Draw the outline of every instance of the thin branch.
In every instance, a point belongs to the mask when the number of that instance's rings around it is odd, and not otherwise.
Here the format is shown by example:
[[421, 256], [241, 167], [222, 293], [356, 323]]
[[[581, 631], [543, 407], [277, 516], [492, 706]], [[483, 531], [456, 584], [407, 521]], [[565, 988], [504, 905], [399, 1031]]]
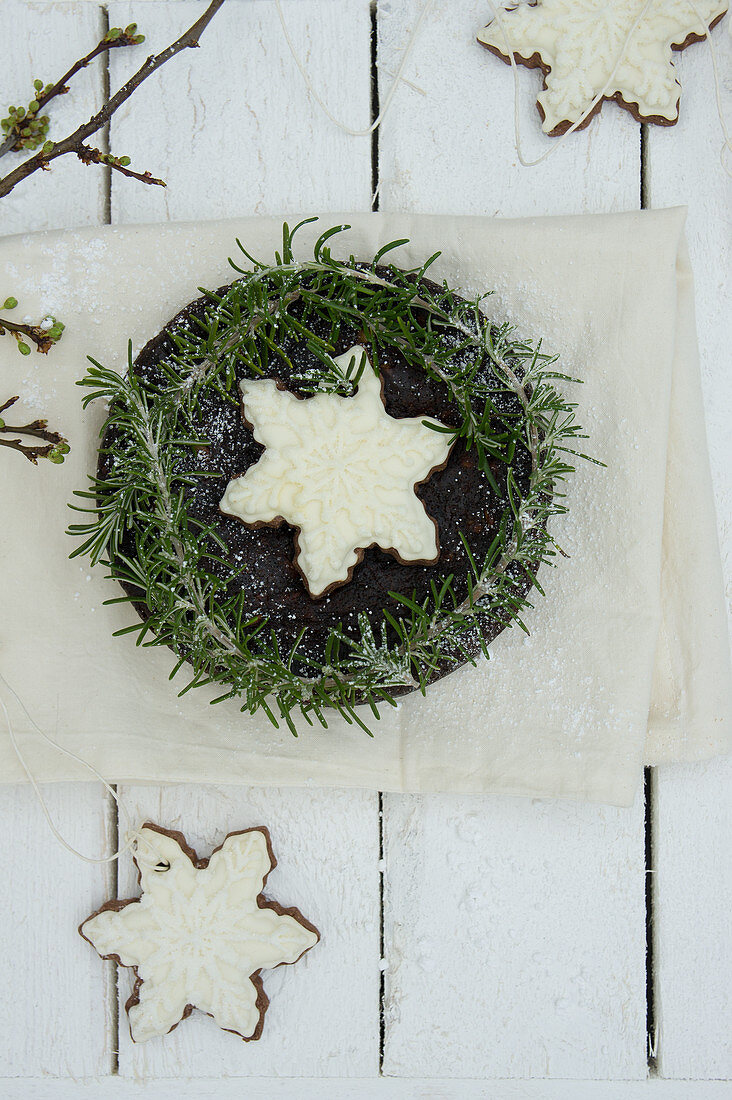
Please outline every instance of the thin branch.
[[4, 318], [0, 317], [0, 336], [5, 329], [14, 333], [28, 337], [32, 341], [36, 344], [37, 351], [46, 355], [55, 342], [51, 337], [49, 331], [38, 326], [34, 326], [15, 323]]
[[[56, 463], [63, 462], [63, 457], [70, 449], [64, 436], [57, 432], [48, 430], [46, 419], [37, 419], [25, 425], [8, 425], [0, 416], [0, 446], [16, 450], [35, 465], [39, 458], [49, 458]], [[37, 445], [27, 446], [23, 444], [21, 438], [5, 439], [1, 436], [16, 433], [20, 435], [41, 440], [46, 444], [42, 446]], [[0, 407], [0, 414], [20, 400], [18, 396], [14, 396], [4, 402]]]
[[103, 153], [98, 149], [82, 144], [77, 151], [77, 155], [84, 164], [96, 163], [105, 165], [126, 176], [147, 184], [165, 187], [168, 185], [163, 180], [153, 177], [150, 172], [140, 173], [130, 169], [118, 158], [112, 155]]
[[55, 445], [50, 443], [42, 447], [34, 446], [28, 447], [23, 445], [20, 439], [16, 439], [6, 440], [0, 437], [0, 446], [14, 449], [26, 457], [32, 464], [37, 465], [38, 458], [49, 458], [55, 450]]
[[99, 111], [70, 135], [56, 143], [46, 152], [37, 153], [0, 180], [0, 197], [7, 195], [22, 181], [36, 171], [46, 169], [53, 160], [68, 153], [79, 153], [87, 139], [106, 125], [117, 110], [148, 77], [183, 49], [198, 47], [201, 35], [225, 0], [212, 0], [211, 4], [186, 32], [159, 54], [149, 56], [141, 67], [110, 99]]

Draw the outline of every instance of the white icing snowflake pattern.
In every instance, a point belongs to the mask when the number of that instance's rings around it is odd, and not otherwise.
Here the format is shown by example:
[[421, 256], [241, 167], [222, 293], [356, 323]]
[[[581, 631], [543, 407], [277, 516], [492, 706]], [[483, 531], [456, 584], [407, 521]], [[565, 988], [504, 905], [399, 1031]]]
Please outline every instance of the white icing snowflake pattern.
[[259, 1038], [268, 1001], [258, 976], [259, 969], [295, 962], [320, 939], [316, 930], [287, 913], [257, 902], [267, 876], [273, 865], [266, 830], [257, 828], [229, 835], [205, 866], [195, 865], [186, 846], [173, 835], [149, 824], [140, 829], [137, 861], [143, 896], [97, 912], [81, 925], [79, 930], [103, 958], [117, 957], [123, 966], [134, 967], [138, 978], [137, 1002], [127, 1005], [132, 1039], [139, 1042], [168, 1033], [189, 1013], [192, 1006], [213, 1016], [219, 1026], [246, 1039]]
[[545, 88], [537, 98], [544, 118], [543, 130], [558, 135], [586, 114], [598, 94], [605, 88], [621, 58], [611, 86], [606, 89], [604, 99], [617, 98], [622, 105], [635, 110], [643, 120], [671, 124], [678, 119], [680, 88], [672, 60], [672, 48], [706, 36], [704, 22], [710, 26], [727, 11], [727, 0], [723, 0], [653, 0], [626, 44], [627, 38], [648, 0], [537, 0], [536, 4], [523, 4], [504, 12], [479, 33], [478, 40], [508, 61], [511, 51], [517, 61], [530, 62], [538, 55], [545, 70]]
[[[320, 393], [304, 400], [278, 387], [273, 379], [241, 382], [244, 417], [253, 426], [254, 438], [266, 448], [264, 454], [244, 475], [230, 481], [220, 505], [221, 511], [254, 526], [284, 520], [298, 528], [296, 561], [312, 597], [317, 597], [347, 580], [359, 559], [358, 551], [375, 544], [396, 554], [401, 561], [436, 562], [439, 552], [436, 527], [413, 488], [446, 462], [454, 437], [425, 426], [425, 421], [441, 426], [439, 421], [426, 417], [396, 419], [388, 415], [383, 404], [380, 380], [367, 360], [354, 397]], [[357, 345], [334, 361], [344, 370], [355, 356], [366, 356], [364, 349]]]

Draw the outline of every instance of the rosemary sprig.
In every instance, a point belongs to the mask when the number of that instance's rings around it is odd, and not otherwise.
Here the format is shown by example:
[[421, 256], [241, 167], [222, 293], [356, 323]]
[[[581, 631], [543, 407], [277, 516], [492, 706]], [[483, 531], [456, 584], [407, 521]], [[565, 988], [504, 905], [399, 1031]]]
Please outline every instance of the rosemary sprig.
[[[139, 378], [131, 358], [126, 378], [94, 362], [79, 384], [88, 389], [84, 404], [100, 398], [108, 402], [103, 469], [78, 496], [89, 518], [68, 530], [82, 540], [73, 553], [105, 563], [111, 577], [126, 586], [127, 595], [113, 599], [144, 605], [145, 620], [120, 632], [137, 634], [137, 645], [171, 645], [178, 657], [172, 676], [187, 662], [193, 674], [181, 693], [210, 683], [222, 688], [215, 701], [236, 697], [250, 714], [263, 710], [276, 727], [282, 719], [295, 734], [294, 713], [326, 726], [332, 709], [370, 733], [357, 708], [364, 702], [378, 720], [380, 706], [404, 690], [425, 690], [431, 679], [485, 651], [484, 631], [521, 621], [539, 567], [560, 552], [547, 529], [551, 518], [566, 511], [561, 490], [582, 435], [569, 404], [556, 387], [555, 361], [531, 343], [514, 338], [508, 325], [496, 326], [481, 311], [482, 297], [469, 302], [424, 277], [435, 257], [407, 272], [385, 262], [386, 255], [404, 241], [391, 242], [368, 263], [333, 258], [328, 241], [347, 226], [332, 227], [319, 237], [311, 260], [295, 260], [292, 240], [302, 224], [283, 228], [283, 244], [273, 263], [257, 261], [237, 242], [251, 267], [231, 263], [240, 276], [224, 293], [208, 295], [203, 317], [172, 332], [175, 350], [159, 365], [156, 383]], [[341, 327], [357, 325], [378, 369], [380, 352], [392, 348], [448, 388], [460, 422], [448, 431], [476, 450], [478, 464], [495, 493], [498, 489], [490, 464], [499, 461], [505, 467], [504, 510], [495, 540], [479, 562], [463, 538], [470, 569], [466, 595], [459, 597], [451, 574], [434, 581], [426, 598], [394, 592], [398, 614], [385, 609], [380, 626], [360, 615], [358, 638], [332, 629], [321, 661], [302, 655], [303, 636], [284, 654], [265, 619], [246, 617], [246, 590], [230, 584], [239, 575], [214, 527], [203, 525], [189, 514], [188, 503], [197, 478], [210, 476], [186, 461], [186, 454], [207, 444], [201, 400], [209, 392], [237, 404], [236, 377], [265, 375], [278, 360], [287, 365], [295, 384], [305, 392], [354, 393], [364, 364], [355, 360], [342, 372], [333, 361]], [[304, 344], [319, 366], [298, 375], [287, 350]]]

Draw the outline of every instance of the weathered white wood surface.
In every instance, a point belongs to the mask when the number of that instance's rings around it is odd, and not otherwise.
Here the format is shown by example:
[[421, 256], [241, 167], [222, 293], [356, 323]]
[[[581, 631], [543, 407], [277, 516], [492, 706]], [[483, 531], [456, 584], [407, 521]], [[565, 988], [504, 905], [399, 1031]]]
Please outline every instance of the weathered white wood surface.
[[[142, 187], [115, 175], [112, 190], [112, 221], [119, 222], [230, 217], [240, 214], [369, 209], [371, 201], [371, 161], [369, 140], [355, 141], [335, 128], [309, 99], [285, 42], [273, 2], [229, 0], [202, 37], [200, 50], [187, 50], [154, 75], [114, 117], [110, 129], [112, 148], [131, 156], [134, 166], [166, 179], [168, 188]], [[288, 0], [281, 5], [291, 34], [321, 88], [334, 100], [335, 111], [345, 113], [355, 127], [368, 126], [370, 98], [370, 26], [368, 0]], [[125, 25], [138, 15], [148, 36], [144, 48], [162, 48], [193, 20], [200, 5], [183, 0], [177, 3], [155, 2], [146, 5], [141, 15], [137, 4], [111, 2], [108, 15], [113, 25]], [[110, 56], [111, 88], [123, 82], [139, 64], [133, 51], [120, 50]]]
[[[659, 1070], [664, 1077], [732, 1078], [732, 999], [728, 953], [732, 936], [732, 862], [729, 855], [732, 836], [732, 761], [726, 760], [691, 766], [668, 766], [657, 769], [654, 814], [655, 847], [656, 953]], [[732, 337], [732, 282], [729, 277], [732, 254], [732, 182], [721, 169], [719, 159], [723, 138], [713, 105], [715, 93], [709, 51], [689, 49], [679, 59], [678, 70], [684, 88], [680, 121], [674, 131], [649, 132], [648, 198], [653, 206], [689, 204], [687, 235], [695, 274], [697, 319], [711, 462], [727, 581], [732, 581], [732, 444], [729, 431], [729, 411], [732, 404], [732, 379], [729, 348]], [[713, 36], [718, 49], [725, 116], [732, 119], [732, 39], [728, 33]]]
[[89, 1081], [53, 1080], [20, 1080], [4, 1082], [3, 1100], [163, 1100], [325, 1100], [729, 1100], [729, 1085], [725, 1082], [670, 1081], [653, 1079], [640, 1082], [556, 1081], [496, 1081], [377, 1078], [357, 1079], [323, 1079], [251, 1078], [244, 1082], [236, 1078], [202, 1078], [186, 1081], [180, 1079], [143, 1082], [113, 1076]]
[[[388, 795], [384, 799], [386, 878], [386, 1021], [384, 1069], [388, 1074], [503, 1077], [642, 1077], [646, 1076], [644, 849], [642, 796], [631, 810], [487, 797], [406, 798]], [[607, 111], [592, 127], [588, 143], [580, 134], [538, 168], [524, 169], [516, 161], [512, 112], [513, 86], [509, 70], [472, 40], [487, 11], [480, 0], [438, 3], [414, 50], [407, 75], [426, 95], [402, 87], [380, 135], [381, 208], [507, 215], [632, 209], [640, 204], [640, 129], [619, 111]], [[380, 65], [394, 72], [418, 5], [383, 2], [379, 6]], [[532, 135], [537, 128], [529, 110], [523, 128]], [[450, 79], [445, 78], [445, 58], [451, 58]]]
[[[54, 844], [29, 789], [2, 792], [3, 881], [15, 884], [0, 900], [5, 1005], [0, 1011], [0, 1076], [59, 1075], [60, 1081], [0, 1081], [0, 1095], [28, 1098], [98, 1095], [211, 1096], [338, 1096], [542, 1098], [705, 1100], [729, 1094], [725, 1084], [616, 1079], [646, 1075], [642, 802], [629, 811], [498, 798], [388, 797], [384, 802], [385, 952], [384, 1072], [402, 1077], [377, 1079], [379, 1051], [379, 828], [376, 796], [356, 793], [153, 787], [122, 790], [126, 807], [183, 828], [203, 851], [241, 823], [270, 824], [280, 862], [270, 881], [272, 896], [300, 906], [325, 932], [321, 953], [265, 977], [274, 996], [263, 1042], [246, 1045], [219, 1034], [205, 1018], [192, 1019], [165, 1040], [133, 1049], [103, 966], [75, 933], [77, 921], [110, 894], [114, 873], [77, 862]], [[169, 181], [167, 192], [113, 178], [110, 211], [117, 222], [370, 207], [371, 139], [345, 136], [311, 103], [286, 49], [271, 0], [229, 0], [196, 50], [172, 60], [114, 119], [111, 148]], [[640, 196], [640, 129], [614, 107], [538, 168], [521, 169], [514, 154], [511, 72], [472, 42], [488, 11], [480, 0], [436, 0], [405, 75], [415, 87], [401, 87], [378, 142], [382, 209], [517, 215], [635, 208]], [[730, 891], [719, 874], [729, 845], [724, 835], [727, 763], [658, 771], [655, 802], [657, 994], [660, 1072], [667, 1077], [732, 1075], [725, 1029], [729, 964], [723, 950]], [[712, 456], [719, 491], [726, 471], [720, 383], [729, 338], [720, 335], [721, 221], [725, 201], [704, 48], [683, 56], [684, 110], [678, 129], [650, 133], [648, 191], [652, 204], [691, 203], [690, 240], [696, 265]], [[370, 102], [369, 0], [285, 0], [285, 16], [317, 86], [337, 115], [355, 127], [368, 123]], [[48, 78], [94, 44], [102, 22], [97, 4], [39, 4], [3, 0], [4, 25], [22, 50], [0, 45], [6, 98], [21, 100], [35, 75]], [[69, 162], [2, 201], [0, 232], [100, 222], [106, 209], [106, 173]], [[149, 39], [142, 49], [111, 54], [113, 90], [149, 50], [173, 39], [201, 5], [157, 1], [110, 4], [110, 25], [137, 20]], [[106, 801], [96, 785], [68, 785], [51, 790], [50, 807], [64, 834], [86, 852], [109, 850]], [[419, 4], [378, 0], [381, 99], [391, 81]], [[54, 113], [58, 125], [100, 102], [100, 71], [89, 69]], [[535, 74], [521, 73], [524, 132], [528, 153], [542, 148], [534, 113]], [[438, 1082], [424, 1077], [611, 1077], [613, 1082]], [[163, 1076], [207, 1078], [218, 1073], [251, 1076], [246, 1086], [217, 1079], [165, 1082]], [[121, 896], [131, 889], [129, 860], [121, 868]], [[285, 1074], [323, 1078], [318, 1082], [274, 1080]], [[113, 1074], [118, 1022], [120, 1077]], [[86, 1087], [71, 1079], [95, 1076]]]
[[[88, 865], [55, 844], [30, 786], [3, 787], [0, 803], [0, 830], [4, 839], [0, 850], [0, 939], [2, 946], [0, 1016], [0, 1095], [5, 1095], [2, 1077], [53, 1075], [75, 1077], [109, 1074], [113, 1068], [110, 1053], [113, 1025], [114, 969], [111, 963], [100, 964], [77, 934], [77, 926], [111, 890], [114, 878], [109, 865]], [[70, 844], [90, 856], [103, 856], [111, 850], [108, 821], [98, 784], [61, 784], [42, 788], [52, 817]]]
[[[102, 16], [99, 6], [81, 3], [29, 4], [22, 0], [4, 0], [1, 6], [3, 30], [0, 40], [0, 104], [4, 118], [8, 104], [25, 107], [33, 95], [33, 80], [39, 78], [46, 82], [56, 79], [98, 42], [102, 32]], [[37, 173], [18, 187], [0, 203], [0, 234], [97, 224], [104, 218], [104, 177], [95, 166], [84, 167], [74, 158], [66, 157], [54, 167], [52, 185], [45, 173]], [[101, 107], [103, 100], [103, 67], [98, 63], [80, 72], [73, 82], [73, 95], [58, 97], [53, 103], [51, 136], [63, 136]], [[10, 154], [3, 158], [3, 176], [23, 159], [23, 154]]]
[[642, 830], [642, 798], [631, 811], [540, 800], [446, 796], [412, 797], [394, 795], [385, 799], [385, 934], [387, 969], [385, 1072], [399, 1076], [530, 1077], [633, 1078], [646, 1076], [644, 970], [644, 868], [638, 852]]
[[[404, 76], [424, 94], [406, 85], [396, 93], [394, 108], [380, 132], [379, 155], [381, 209], [433, 213], [481, 214], [508, 217], [636, 209], [640, 198], [640, 129], [620, 110], [606, 110], [587, 132], [574, 135], [538, 168], [522, 169], [516, 154], [513, 115], [513, 84], [510, 69], [475, 41], [477, 31], [489, 20], [490, 8], [483, 0], [435, 0], [414, 49]], [[421, 4], [420, 0], [378, 0], [380, 87], [382, 100], [395, 72]], [[521, 70], [522, 141], [528, 158], [541, 154], [548, 144], [538, 131], [534, 100], [541, 81], [538, 73]]]

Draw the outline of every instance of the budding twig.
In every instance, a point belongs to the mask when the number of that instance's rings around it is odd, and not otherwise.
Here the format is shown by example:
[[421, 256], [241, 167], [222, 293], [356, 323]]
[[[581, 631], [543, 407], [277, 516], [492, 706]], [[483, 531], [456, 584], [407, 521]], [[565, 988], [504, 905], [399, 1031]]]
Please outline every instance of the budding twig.
[[[48, 430], [46, 419], [38, 419], [21, 426], [8, 425], [0, 415], [0, 445], [18, 451], [36, 466], [38, 458], [46, 458], [57, 464], [62, 463], [70, 450], [68, 442], [60, 433]], [[24, 444], [20, 438], [10, 439], [2, 438], [5, 434], [15, 434], [41, 440], [45, 445], [33, 444], [29, 446]], [[0, 405], [0, 414], [13, 405], [20, 399], [15, 395]]]
[[[35, 95], [27, 111], [11, 107], [9, 119], [3, 120], [3, 127], [9, 131], [0, 146], [0, 157], [11, 151], [20, 151], [24, 148], [34, 149], [43, 141], [48, 129], [48, 117], [39, 114], [52, 99], [69, 91], [68, 83], [81, 69], [87, 67], [92, 60], [111, 49], [139, 44], [144, 41], [144, 35], [138, 34], [136, 24], [132, 24], [124, 30], [117, 28], [108, 31], [94, 49], [73, 64], [65, 74], [54, 84], [49, 84], [44, 87], [41, 80], [34, 81]], [[36, 124], [30, 134], [24, 134], [23, 130], [32, 123]]]
[[77, 155], [83, 164], [98, 163], [104, 164], [128, 177], [136, 179], [143, 183], [165, 187], [167, 186], [164, 180], [153, 177], [149, 171], [140, 173], [128, 168], [129, 157], [118, 158], [110, 154], [106, 154], [95, 148], [82, 144], [77, 151]]

